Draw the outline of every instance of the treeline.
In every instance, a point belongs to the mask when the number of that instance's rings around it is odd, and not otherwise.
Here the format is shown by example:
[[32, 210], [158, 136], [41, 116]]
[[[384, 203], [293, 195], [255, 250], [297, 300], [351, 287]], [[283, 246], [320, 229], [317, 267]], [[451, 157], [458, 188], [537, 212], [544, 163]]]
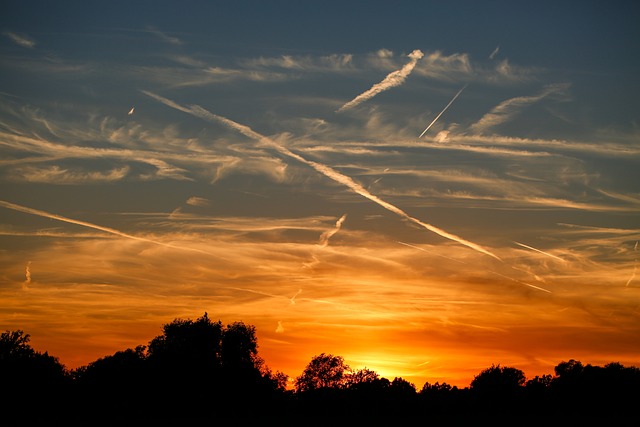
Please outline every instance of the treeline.
[[3, 332], [0, 337], [0, 420], [11, 420], [14, 426], [56, 421], [89, 425], [151, 422], [155, 425], [174, 424], [181, 421], [198, 420], [214, 425], [221, 420], [233, 420], [233, 425], [246, 425], [257, 420], [268, 420], [278, 425], [333, 425], [347, 419], [359, 425], [378, 425], [409, 420], [463, 422], [486, 420], [522, 425], [565, 420], [609, 420], [640, 421], [637, 408], [640, 395], [640, 369], [613, 362], [603, 366], [584, 365], [576, 360], [563, 361], [555, 367], [554, 373], [527, 379], [522, 371], [513, 367], [493, 365], [477, 374], [468, 387], [460, 388], [444, 383], [426, 383], [420, 388], [400, 377], [389, 380], [368, 369], [351, 370], [342, 357], [324, 353], [313, 357], [301, 375], [294, 379], [294, 389], [287, 389], [288, 376], [281, 372], [273, 372], [259, 356], [255, 327], [238, 322], [224, 326], [220, 321], [214, 322], [206, 314], [195, 320], [177, 319], [163, 326], [163, 333], [150, 341], [148, 345], [120, 351], [73, 370], [66, 369], [56, 357], [34, 350], [29, 343], [30, 337], [21, 330]]

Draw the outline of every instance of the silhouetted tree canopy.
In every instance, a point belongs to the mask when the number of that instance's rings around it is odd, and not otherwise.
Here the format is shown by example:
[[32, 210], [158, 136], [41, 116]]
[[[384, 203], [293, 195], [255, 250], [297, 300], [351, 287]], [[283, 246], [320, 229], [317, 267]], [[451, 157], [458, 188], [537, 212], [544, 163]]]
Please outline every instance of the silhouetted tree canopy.
[[343, 357], [322, 353], [320, 355], [314, 356], [303, 372], [295, 381], [296, 391], [302, 392], [326, 388], [332, 388], [337, 389], [342, 388], [345, 384], [351, 369], [345, 362]]
[[367, 368], [352, 370], [343, 357], [325, 353], [313, 357], [300, 376], [295, 379], [294, 390], [286, 390], [288, 376], [281, 372], [273, 372], [259, 355], [256, 328], [239, 321], [224, 326], [221, 321], [213, 321], [205, 314], [197, 319], [177, 319], [162, 326], [162, 333], [149, 341], [148, 346], [141, 345], [103, 357], [72, 371], [66, 370], [55, 357], [34, 350], [30, 345], [30, 336], [21, 330], [7, 331], [0, 335], [0, 388], [3, 406], [2, 419], [19, 418], [23, 426], [30, 420], [39, 425], [55, 419], [75, 420], [84, 424], [86, 420], [134, 421], [207, 419], [213, 425], [229, 418], [236, 425], [250, 424], [254, 420], [269, 420], [281, 425], [339, 424], [348, 420], [368, 425], [395, 424], [421, 418], [432, 423], [470, 423], [486, 420], [515, 422], [525, 417], [538, 423], [548, 422], [546, 410], [563, 419], [578, 422], [605, 419], [608, 423], [638, 419], [635, 411], [640, 383], [640, 369], [613, 362], [603, 366], [584, 365], [575, 359], [560, 362], [554, 369], [554, 374], [542, 375], [528, 380], [518, 368], [493, 365], [476, 375], [468, 388], [459, 389], [444, 382], [425, 383], [418, 393], [414, 384], [400, 377], [390, 380]]
[[515, 395], [526, 384], [526, 378], [524, 372], [516, 368], [510, 367], [502, 367], [499, 365], [494, 365], [482, 371], [471, 381], [470, 386], [471, 390], [486, 395]]
[[[69, 377], [65, 368], [56, 357], [50, 356], [46, 351], [42, 353], [33, 349], [30, 344], [30, 335], [21, 330], [7, 331], [0, 334], [0, 408], [5, 408], [0, 413], [0, 420], [10, 414], [9, 410], [18, 413], [28, 411], [33, 402], [37, 402], [43, 411], [57, 411], [57, 407], [63, 396], [68, 390]], [[27, 412], [27, 417], [35, 414]]]

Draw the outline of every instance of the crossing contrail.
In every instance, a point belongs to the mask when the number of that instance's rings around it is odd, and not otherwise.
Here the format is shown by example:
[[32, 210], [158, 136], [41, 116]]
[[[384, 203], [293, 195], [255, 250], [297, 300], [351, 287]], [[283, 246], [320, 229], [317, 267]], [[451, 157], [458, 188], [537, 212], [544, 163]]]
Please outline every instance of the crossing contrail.
[[443, 109], [427, 127], [420, 135], [419, 138], [423, 138], [422, 137], [432, 126], [439, 118], [451, 105], [467, 86], [467, 84], [465, 84]]
[[253, 139], [276, 150], [283, 155], [287, 156], [307, 165], [336, 182], [342, 184], [356, 193], [368, 199], [382, 207], [420, 226], [445, 238], [456, 242], [501, 261], [499, 257], [481, 246], [411, 216], [403, 210], [373, 194], [349, 177], [328, 166], [305, 158], [280, 145], [269, 138], [254, 131], [250, 127], [240, 124], [229, 119], [212, 113], [197, 105], [187, 107], [181, 106], [170, 100], [146, 91], [142, 92], [169, 106], [209, 121], [223, 124], [236, 130], [248, 137]]
[[[548, 293], [551, 293], [551, 291], [513, 278], [496, 272], [488, 269], [488, 272], [515, 282], [528, 287]], [[462, 264], [468, 264], [466, 262], [452, 258], [433, 252], [427, 250], [423, 248], [403, 242], [397, 241], [397, 243], [425, 252], [445, 258]]]

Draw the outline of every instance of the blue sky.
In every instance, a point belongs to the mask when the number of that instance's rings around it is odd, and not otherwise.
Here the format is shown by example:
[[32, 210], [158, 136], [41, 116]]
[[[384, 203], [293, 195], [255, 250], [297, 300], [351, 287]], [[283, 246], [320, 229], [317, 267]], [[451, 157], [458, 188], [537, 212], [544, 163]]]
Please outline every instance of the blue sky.
[[275, 368], [296, 377], [313, 355], [323, 352], [343, 355], [352, 366], [366, 366], [385, 375], [407, 377], [419, 386], [428, 379], [467, 385], [474, 374], [494, 363], [515, 365], [531, 375], [547, 373], [565, 357], [589, 363], [638, 362], [638, 242], [640, 235], [639, 28], [640, 7], [634, 2], [256, 2], [5, 2], [0, 7], [0, 278], [3, 282], [0, 328], [26, 330], [36, 343], [72, 367], [151, 339], [161, 325], [177, 317], [196, 317], [207, 311], [227, 322], [242, 320], [257, 326], [263, 358]]

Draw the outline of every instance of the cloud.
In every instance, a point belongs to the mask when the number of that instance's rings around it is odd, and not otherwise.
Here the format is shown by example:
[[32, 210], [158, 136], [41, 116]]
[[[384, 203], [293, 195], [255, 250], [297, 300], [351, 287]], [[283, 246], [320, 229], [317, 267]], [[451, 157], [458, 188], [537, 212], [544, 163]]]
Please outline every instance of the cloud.
[[8, 37], [15, 43], [23, 47], [31, 49], [36, 47], [36, 42], [28, 37], [23, 35], [19, 35], [15, 33], [6, 31], [8, 32], [4, 32], [4, 34]]
[[180, 39], [176, 37], [170, 36], [152, 27], [148, 27], [148, 32], [152, 34], [153, 34], [161, 39], [166, 42], [173, 45], [178, 46], [182, 45], [183, 43]]
[[[361, 185], [357, 183], [351, 178], [326, 165], [307, 159], [282, 146], [271, 139], [254, 131], [250, 127], [243, 125], [221, 116], [211, 113], [197, 105], [193, 105], [188, 108], [179, 106], [178, 110], [187, 112], [208, 121], [217, 122], [234, 129], [248, 137], [257, 141], [263, 145], [268, 146], [285, 155], [311, 167], [332, 180], [345, 186], [354, 192], [372, 201], [380, 206], [421, 227], [445, 238], [451, 240], [499, 260], [499, 257], [481, 246], [411, 216], [401, 209], [371, 193]], [[157, 95], [152, 96], [167, 105], [178, 105], [173, 102]]]
[[193, 196], [192, 196], [185, 202], [189, 205], [194, 206], [207, 206], [211, 203], [209, 199]]
[[498, 53], [500, 49], [500, 46], [497, 46], [492, 52], [489, 56], [489, 59], [494, 59], [495, 57]]
[[482, 134], [489, 129], [508, 121], [527, 107], [541, 100], [554, 93], [562, 92], [568, 88], [568, 84], [547, 85], [539, 94], [531, 96], [524, 96], [511, 98], [500, 103], [478, 121], [470, 126], [470, 130], [476, 133]]
[[278, 321], [277, 323], [277, 327], [275, 331], [277, 333], [281, 334], [285, 332], [285, 330], [283, 326], [281, 321]]
[[68, 185], [75, 185], [91, 183], [101, 183], [119, 181], [126, 177], [129, 172], [130, 168], [126, 166], [105, 172], [73, 170], [69, 168], [62, 168], [59, 166], [56, 165], [48, 167], [42, 167], [28, 166], [15, 168], [11, 173], [12, 178], [17, 180], [30, 182], [45, 183], [49, 183], [53, 182], [57, 184]]
[[261, 57], [244, 61], [242, 65], [252, 68], [268, 68], [273, 67], [296, 71], [308, 71], [313, 72], [350, 70], [353, 66], [353, 55], [349, 54], [334, 54], [317, 57], [284, 55], [278, 57]]
[[457, 53], [450, 55], [445, 55], [439, 51], [435, 51], [425, 56], [420, 62], [415, 71], [416, 74], [439, 80], [452, 81], [463, 79], [467, 81], [469, 77], [474, 75], [474, 69], [468, 55]]
[[387, 75], [383, 81], [372, 86], [371, 88], [345, 104], [337, 110], [338, 113], [354, 107], [376, 95], [381, 92], [402, 84], [417, 64], [418, 60], [425, 55], [419, 50], [415, 50], [410, 54], [408, 56], [411, 60], [399, 70], [397, 70]]

